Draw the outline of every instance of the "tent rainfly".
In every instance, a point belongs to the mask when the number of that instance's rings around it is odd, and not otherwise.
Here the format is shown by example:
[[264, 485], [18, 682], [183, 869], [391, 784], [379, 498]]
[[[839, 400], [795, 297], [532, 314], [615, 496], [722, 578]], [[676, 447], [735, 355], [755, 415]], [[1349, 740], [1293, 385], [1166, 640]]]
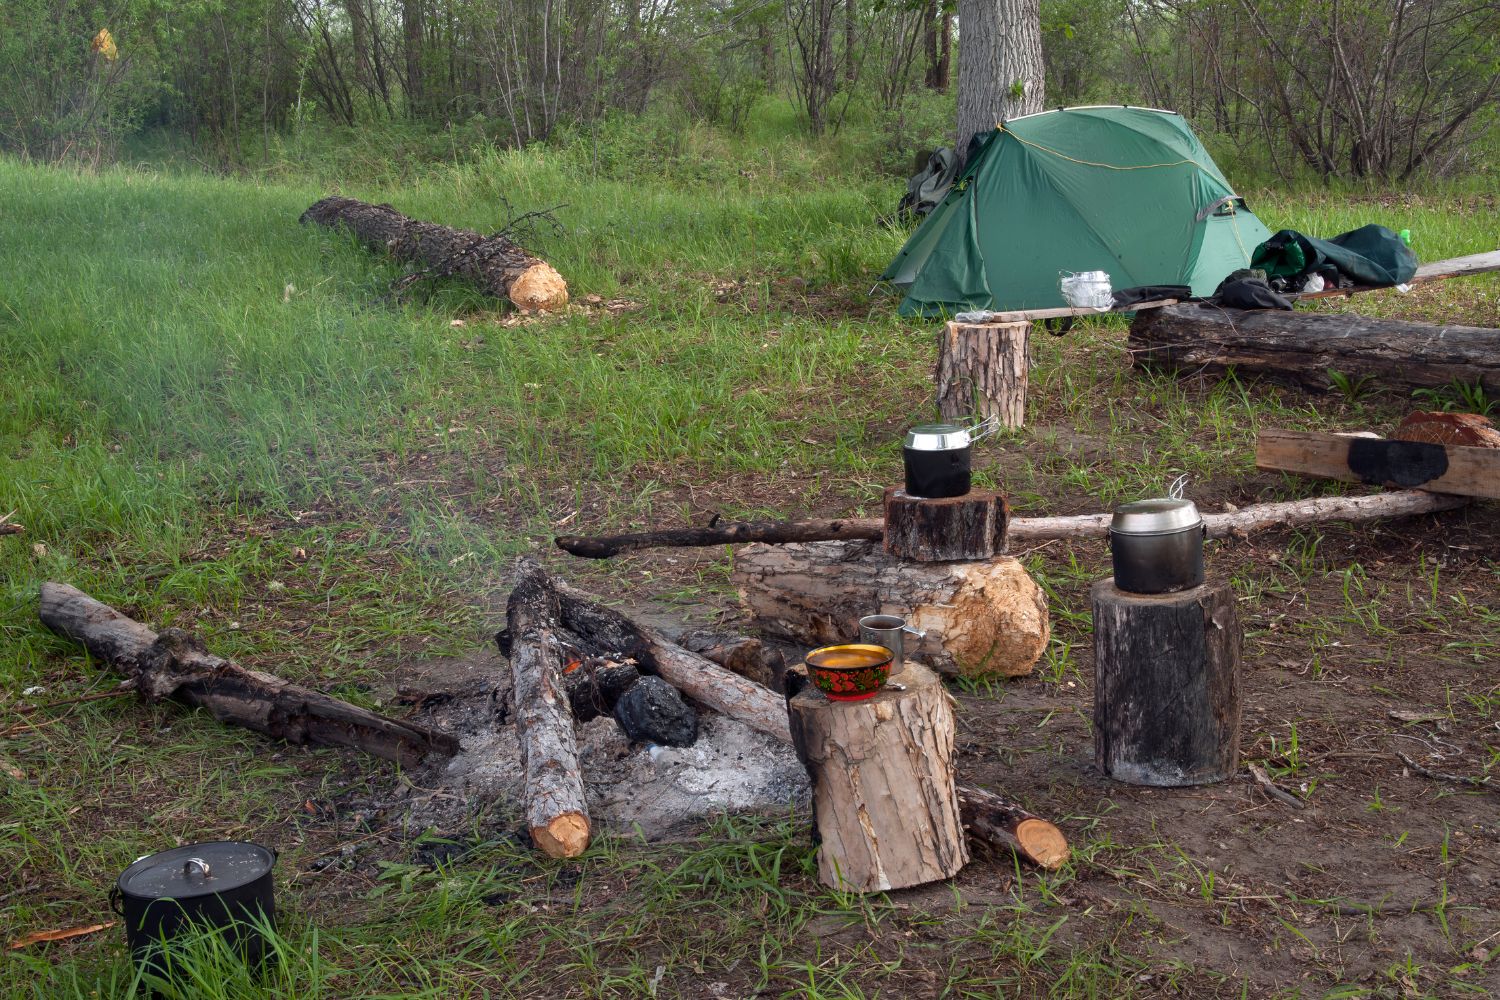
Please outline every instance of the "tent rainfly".
[[910, 238], [881, 278], [907, 290], [899, 311], [904, 315], [937, 316], [971, 309], [1016, 310], [1066, 306], [1058, 286], [1062, 272], [1107, 271], [1114, 289], [1155, 284], [1190, 285], [1196, 295], [1210, 295], [1229, 272], [1247, 266], [1254, 248], [1271, 235], [1234, 190], [1180, 114], [1154, 109], [1109, 106], [1059, 109], [1004, 121], [978, 143], [955, 187]]

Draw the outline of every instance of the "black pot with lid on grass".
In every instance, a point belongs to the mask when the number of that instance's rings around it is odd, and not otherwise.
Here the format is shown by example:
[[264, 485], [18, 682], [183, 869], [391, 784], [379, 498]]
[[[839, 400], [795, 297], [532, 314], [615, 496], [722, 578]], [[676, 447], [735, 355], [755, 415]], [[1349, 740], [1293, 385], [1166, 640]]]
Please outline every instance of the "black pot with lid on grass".
[[906, 494], [919, 498], [946, 498], [965, 496], [971, 489], [972, 443], [998, 428], [998, 420], [991, 418], [969, 428], [953, 424], [932, 424], [915, 426], [907, 433], [903, 447], [903, 457]]
[[145, 972], [164, 977], [170, 976], [172, 942], [184, 934], [204, 930], [222, 932], [224, 942], [254, 970], [260, 970], [269, 953], [262, 928], [274, 928], [273, 870], [276, 852], [253, 843], [232, 841], [192, 844], [140, 858], [123, 871], [110, 895], [112, 906], [125, 922], [127, 941], [135, 961]]
[[1184, 498], [1169, 497], [1142, 500], [1125, 504], [1116, 509], [1109, 528], [1115, 586], [1124, 591], [1145, 594], [1173, 593], [1202, 585], [1205, 579], [1204, 554], [1205, 525], [1194, 503]]

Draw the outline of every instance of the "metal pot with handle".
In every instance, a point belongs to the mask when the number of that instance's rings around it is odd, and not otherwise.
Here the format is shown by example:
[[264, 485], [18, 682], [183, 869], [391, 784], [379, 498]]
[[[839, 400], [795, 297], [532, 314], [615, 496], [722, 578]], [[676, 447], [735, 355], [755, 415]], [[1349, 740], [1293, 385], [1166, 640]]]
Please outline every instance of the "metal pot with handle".
[[914, 427], [907, 433], [903, 447], [903, 457], [906, 494], [919, 498], [943, 498], [965, 496], [971, 489], [972, 443], [999, 428], [998, 418], [990, 417], [972, 427], [963, 427], [956, 424], [931, 424]]
[[137, 964], [156, 975], [166, 975], [171, 965], [161, 958], [175, 937], [193, 930], [222, 930], [232, 950], [242, 955], [252, 968], [259, 967], [268, 954], [261, 927], [275, 925], [272, 871], [277, 853], [254, 843], [229, 841], [187, 845], [137, 859], [120, 876], [110, 894], [111, 905], [126, 924], [127, 943]]
[[1115, 585], [1123, 591], [1146, 594], [1172, 593], [1202, 585], [1205, 579], [1204, 554], [1205, 525], [1194, 503], [1178, 496], [1142, 500], [1120, 506], [1113, 515], [1109, 531]]

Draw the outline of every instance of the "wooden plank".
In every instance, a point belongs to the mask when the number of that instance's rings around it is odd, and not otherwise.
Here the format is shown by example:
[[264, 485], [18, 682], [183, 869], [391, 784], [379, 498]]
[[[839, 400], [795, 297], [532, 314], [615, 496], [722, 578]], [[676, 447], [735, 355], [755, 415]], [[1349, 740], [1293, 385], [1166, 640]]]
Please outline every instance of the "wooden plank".
[[1257, 434], [1256, 467], [1265, 470], [1290, 472], [1314, 477], [1467, 496], [1500, 498], [1500, 450], [1348, 436], [1330, 433], [1268, 429]]
[[[1500, 250], [1431, 262], [1420, 265], [1410, 283], [1414, 285], [1463, 276], [1500, 271]], [[1393, 286], [1354, 286], [1346, 288], [1327, 288], [1319, 292], [1299, 294], [1288, 296], [1294, 300], [1307, 300], [1352, 295], [1358, 293], [1388, 289]]]
[[1162, 299], [1138, 303], [1125, 309], [1100, 311], [1096, 309], [1064, 307], [984, 313], [985, 319], [983, 324], [964, 324], [973, 325], [1000, 324], [1073, 317], [1080, 317], [1127, 313], [1157, 308], [1178, 303], [1176, 299]]
[[1418, 283], [1474, 274], [1500, 271], [1500, 250], [1493, 251], [1422, 264], [1418, 267], [1412, 283]]

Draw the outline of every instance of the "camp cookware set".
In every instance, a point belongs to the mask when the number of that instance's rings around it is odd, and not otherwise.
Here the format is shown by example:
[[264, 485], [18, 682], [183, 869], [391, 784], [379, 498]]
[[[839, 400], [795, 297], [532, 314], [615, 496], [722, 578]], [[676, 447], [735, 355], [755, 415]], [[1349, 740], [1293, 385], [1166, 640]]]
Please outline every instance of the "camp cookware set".
[[1121, 505], [1112, 516], [1109, 533], [1115, 584], [1122, 591], [1145, 594], [1157, 594], [1181, 591], [1202, 585], [1205, 579], [1204, 554], [1205, 525], [1194, 503], [1179, 496], [1141, 500]]
[[910, 496], [922, 498], [946, 498], [964, 496], [971, 490], [972, 443], [999, 428], [998, 418], [990, 418], [972, 427], [963, 427], [956, 424], [931, 424], [914, 427], [907, 433], [903, 446], [903, 458], [905, 477], [905, 492]]
[[127, 941], [135, 962], [144, 971], [167, 977], [171, 970], [170, 950], [173, 940], [193, 930], [221, 931], [231, 950], [240, 954], [252, 968], [260, 967], [269, 954], [262, 928], [274, 928], [273, 869], [276, 853], [255, 843], [227, 841], [187, 845], [140, 858], [123, 870], [110, 894], [111, 906], [125, 923]]

